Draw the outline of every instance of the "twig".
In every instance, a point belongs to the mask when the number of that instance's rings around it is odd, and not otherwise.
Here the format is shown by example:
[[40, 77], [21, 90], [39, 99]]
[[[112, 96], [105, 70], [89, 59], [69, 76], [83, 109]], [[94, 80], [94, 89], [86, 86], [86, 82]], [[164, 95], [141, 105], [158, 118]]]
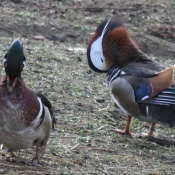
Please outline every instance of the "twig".
[[77, 136], [62, 136], [59, 138], [73, 138], [71, 139], [76, 138], [77, 138]]
[[[103, 106], [103, 105], [95, 100], [93, 100], [94, 102], [101, 106]], [[99, 108], [98, 107], [98, 109], [99, 109]]]
[[64, 157], [60, 155], [53, 151], [55, 150], [51, 149], [50, 150], [53, 156], [58, 156], [62, 158]]
[[88, 87], [90, 90], [91, 92], [92, 90], [92, 89], [89, 85]]
[[63, 145], [62, 146], [67, 152], [71, 153], [72, 152]]
[[105, 125], [100, 127], [96, 130], [100, 130], [105, 127], [109, 125]]
[[75, 149], [79, 144], [80, 143], [77, 144], [71, 148], [69, 149], [71, 150]]
[[118, 152], [118, 150], [114, 150], [102, 148], [92, 147], [81, 146], [77, 146], [77, 147], [73, 149], [80, 149], [93, 150], [105, 151], [110, 152]]
[[109, 105], [106, 106], [108, 107], [102, 108], [98, 108], [98, 112], [99, 111], [105, 110], [109, 108]]
[[112, 118], [106, 115], [103, 115], [108, 118], [114, 122], [115, 122], [117, 121]]

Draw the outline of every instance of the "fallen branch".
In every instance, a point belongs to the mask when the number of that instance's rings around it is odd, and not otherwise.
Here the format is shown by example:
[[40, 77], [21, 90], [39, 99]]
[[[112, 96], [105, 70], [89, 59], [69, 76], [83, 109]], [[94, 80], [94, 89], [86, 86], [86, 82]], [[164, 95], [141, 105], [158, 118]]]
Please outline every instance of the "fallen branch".
[[[108, 7], [67, 7], [63, 9], [66, 10], [83, 10], [100, 12], [105, 9], [109, 9], [110, 10], [114, 9], [115, 10], [121, 11], [124, 10], [122, 11], [131, 10], [139, 10], [136, 8], [132, 7], [126, 8], [122, 8]], [[45, 8], [40, 9], [40, 11], [48, 10], [49, 9], [53, 9], [49, 7], [45, 7]], [[64, 8], [56, 8], [61, 10]]]
[[158, 138], [152, 137], [154, 136], [150, 136], [146, 138], [147, 140], [158, 144], [164, 146], [171, 147], [169, 146], [174, 146], [175, 145], [175, 141], [171, 140], [164, 139]]

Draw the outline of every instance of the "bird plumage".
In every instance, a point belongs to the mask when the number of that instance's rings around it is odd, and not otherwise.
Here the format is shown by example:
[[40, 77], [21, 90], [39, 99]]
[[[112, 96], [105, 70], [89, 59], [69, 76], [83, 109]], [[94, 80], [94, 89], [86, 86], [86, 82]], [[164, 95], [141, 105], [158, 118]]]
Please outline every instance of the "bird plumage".
[[[127, 30], [124, 25], [120, 16], [115, 16], [105, 21], [100, 24], [91, 39], [88, 46], [87, 51], [87, 56], [89, 65], [91, 69], [97, 72], [103, 73], [107, 73], [107, 77], [108, 85], [111, 96], [116, 104], [117, 104], [128, 118], [128, 122], [124, 131], [115, 130], [118, 132], [123, 133], [129, 133], [129, 125], [131, 117], [135, 117], [140, 120], [152, 123], [152, 127], [155, 127], [155, 123], [159, 122], [170, 126], [174, 126], [175, 120], [175, 99], [174, 97], [175, 93], [175, 89], [172, 84], [174, 67], [173, 66], [169, 68], [164, 70], [161, 66], [151, 60], [146, 54], [141, 51], [135, 42], [131, 39]], [[153, 128], [149, 131], [148, 135], [151, 135]]]
[[[44, 153], [50, 134], [52, 126], [54, 127], [54, 120], [53, 114], [52, 107], [50, 103], [46, 97], [40, 93], [35, 92], [26, 86], [21, 75], [24, 66], [25, 56], [24, 56], [22, 43], [18, 40], [15, 40], [10, 47], [5, 57], [4, 61], [4, 65], [6, 74], [0, 82], [0, 118], [0, 143], [7, 147], [11, 150], [15, 151], [16, 150], [30, 148], [36, 146], [36, 154], [32, 161], [37, 165], [40, 163], [40, 159]], [[39, 152], [39, 147], [41, 149]]]

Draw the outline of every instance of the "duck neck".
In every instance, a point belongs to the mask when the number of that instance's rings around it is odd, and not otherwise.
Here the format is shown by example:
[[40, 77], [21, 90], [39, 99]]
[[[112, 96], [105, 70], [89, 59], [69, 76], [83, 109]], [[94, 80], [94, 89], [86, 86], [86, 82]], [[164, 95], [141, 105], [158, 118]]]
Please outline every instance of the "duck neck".
[[21, 74], [19, 74], [16, 78], [15, 77], [13, 81], [9, 79], [11, 78], [7, 75], [6, 76], [7, 88], [9, 92], [15, 91], [14, 90], [16, 87], [18, 82], [22, 80]]

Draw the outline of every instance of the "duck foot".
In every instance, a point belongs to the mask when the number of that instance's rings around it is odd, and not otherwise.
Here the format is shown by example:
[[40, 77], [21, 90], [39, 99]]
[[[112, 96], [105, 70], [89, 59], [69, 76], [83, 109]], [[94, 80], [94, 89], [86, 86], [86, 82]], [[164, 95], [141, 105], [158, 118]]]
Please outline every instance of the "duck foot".
[[153, 131], [151, 130], [147, 133], [142, 133], [138, 136], [141, 138], [147, 138], [151, 136], [153, 136]]
[[114, 129], [115, 130], [111, 130], [113, 131], [120, 134], [125, 135], [131, 135], [129, 136], [133, 135], [128, 131], [124, 130]]
[[130, 124], [131, 120], [131, 116], [127, 116], [127, 120], [124, 130], [120, 130], [118, 129], [113, 130], [114, 132], [125, 135], [131, 135], [131, 133], [129, 131]]
[[32, 166], [41, 167], [45, 167], [45, 165], [38, 160], [36, 159], [32, 160], [31, 166], [32, 164]]
[[139, 136], [139, 138], [147, 138], [153, 135], [153, 133], [155, 130], [155, 123], [152, 123], [149, 129], [148, 133], [141, 133]]
[[137, 136], [140, 138], [147, 138], [151, 136], [149, 133], [142, 133]]

